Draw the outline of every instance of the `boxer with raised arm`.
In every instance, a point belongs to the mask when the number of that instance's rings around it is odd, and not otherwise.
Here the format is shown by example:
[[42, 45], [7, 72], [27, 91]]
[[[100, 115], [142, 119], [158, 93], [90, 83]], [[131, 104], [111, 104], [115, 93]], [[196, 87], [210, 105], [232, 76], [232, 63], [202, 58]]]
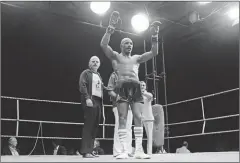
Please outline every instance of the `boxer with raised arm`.
[[120, 142], [123, 148], [123, 152], [117, 157], [119, 159], [124, 158], [128, 158], [127, 149], [127, 142], [126, 144], [127, 135], [126, 124], [129, 105], [130, 105], [133, 113], [134, 121], [135, 125], [134, 129], [135, 141], [135, 158], [143, 159], [151, 157], [141, 152], [142, 146], [143, 128], [141, 122], [141, 109], [138, 108], [142, 106], [143, 100], [138, 73], [140, 63], [143, 63], [151, 59], [158, 54], [158, 36], [159, 28], [156, 23], [153, 23], [151, 27], [152, 37], [152, 46], [150, 51], [142, 54], [143, 55], [132, 55], [133, 41], [129, 38], [123, 38], [120, 44], [121, 53], [114, 51], [109, 45], [110, 37], [114, 32], [117, 24], [120, 17], [118, 12], [114, 11], [111, 16], [108, 27], [101, 41], [100, 45], [105, 54], [111, 61], [114, 65], [115, 72], [117, 73], [118, 77], [114, 91], [117, 101], [117, 107], [119, 115], [119, 129], [118, 131]]

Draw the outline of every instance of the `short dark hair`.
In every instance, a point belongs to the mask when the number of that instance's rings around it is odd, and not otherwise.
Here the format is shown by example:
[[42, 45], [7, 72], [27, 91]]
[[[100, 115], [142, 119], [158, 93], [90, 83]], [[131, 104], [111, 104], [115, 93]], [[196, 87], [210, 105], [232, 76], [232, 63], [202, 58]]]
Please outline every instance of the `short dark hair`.
[[186, 141], [184, 141], [183, 144], [183, 146], [188, 146], [188, 142]]

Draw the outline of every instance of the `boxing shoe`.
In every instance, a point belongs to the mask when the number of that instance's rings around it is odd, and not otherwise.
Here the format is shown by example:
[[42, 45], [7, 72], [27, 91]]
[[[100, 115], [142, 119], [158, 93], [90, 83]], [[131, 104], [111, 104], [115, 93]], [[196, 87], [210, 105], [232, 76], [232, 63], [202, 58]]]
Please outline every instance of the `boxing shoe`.
[[148, 155], [143, 152], [139, 152], [141, 151], [137, 152], [134, 154], [134, 158], [139, 159], [150, 159], [151, 158], [150, 155]]
[[88, 153], [85, 154], [81, 157], [86, 158], [95, 158], [92, 154]]
[[118, 155], [117, 154], [116, 159], [127, 159], [129, 157], [128, 154], [129, 153], [122, 153]]
[[134, 155], [130, 153], [128, 153], [129, 158], [130, 157], [134, 157]]
[[94, 153], [95, 152], [90, 153], [95, 157], [99, 157], [99, 155]]

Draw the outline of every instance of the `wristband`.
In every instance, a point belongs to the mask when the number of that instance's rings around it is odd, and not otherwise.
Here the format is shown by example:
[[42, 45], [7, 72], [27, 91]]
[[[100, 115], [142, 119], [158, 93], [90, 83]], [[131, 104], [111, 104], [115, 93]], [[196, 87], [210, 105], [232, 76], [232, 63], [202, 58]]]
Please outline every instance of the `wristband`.
[[154, 42], [158, 42], [158, 36], [156, 35], [154, 35], [151, 37], [151, 41]]

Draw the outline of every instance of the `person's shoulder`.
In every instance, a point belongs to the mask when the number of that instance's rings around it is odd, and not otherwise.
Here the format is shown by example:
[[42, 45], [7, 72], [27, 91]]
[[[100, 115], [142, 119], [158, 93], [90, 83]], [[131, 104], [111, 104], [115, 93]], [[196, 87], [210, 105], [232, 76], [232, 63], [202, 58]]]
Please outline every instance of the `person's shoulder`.
[[112, 60], [113, 60], [117, 59], [120, 55], [122, 53], [116, 52], [118, 51], [113, 51], [113, 55], [111, 59]]
[[152, 93], [147, 91], [145, 92], [149, 94], [152, 95]]
[[137, 63], [138, 61], [141, 57], [142, 56], [138, 54], [134, 54], [133, 56], [132, 54], [132, 59], [134, 59]]
[[80, 75], [80, 79], [81, 77], [84, 78], [86, 77], [89, 76], [90, 73], [91, 75], [91, 71], [88, 69], [86, 69], [82, 71]]
[[119, 55], [120, 53], [116, 51], [114, 51], [112, 52], [116, 55]]
[[81, 74], [92, 72], [88, 69], [84, 69], [86, 70], [83, 70]]

